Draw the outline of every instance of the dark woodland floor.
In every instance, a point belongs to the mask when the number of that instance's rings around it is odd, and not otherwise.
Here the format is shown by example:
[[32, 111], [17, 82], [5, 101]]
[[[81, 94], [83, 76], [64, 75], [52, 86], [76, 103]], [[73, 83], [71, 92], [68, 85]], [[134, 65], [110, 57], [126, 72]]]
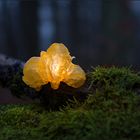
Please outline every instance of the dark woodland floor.
[[5, 88], [0, 88], [0, 104], [12, 104], [25, 103], [30, 103], [33, 101], [28, 98], [24, 98], [24, 101], [23, 99], [19, 99], [19, 98], [13, 96], [9, 90]]

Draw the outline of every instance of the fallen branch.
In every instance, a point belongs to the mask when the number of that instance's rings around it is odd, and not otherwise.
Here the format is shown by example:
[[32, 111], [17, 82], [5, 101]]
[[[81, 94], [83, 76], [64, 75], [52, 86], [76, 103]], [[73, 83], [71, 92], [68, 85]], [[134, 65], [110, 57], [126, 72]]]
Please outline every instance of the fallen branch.
[[0, 55], [0, 85], [3, 87], [10, 89], [12, 94], [17, 97], [22, 98], [22, 96], [27, 96], [33, 99], [38, 98], [44, 103], [48, 106], [50, 106], [56, 109], [59, 105], [64, 104], [70, 99], [71, 101], [74, 97], [75, 98], [81, 101], [85, 99], [90, 91], [89, 92], [88, 86], [84, 85], [83, 87], [79, 88], [76, 89], [68, 86], [64, 83], [61, 83], [61, 84], [58, 90], [53, 90], [50, 85], [51, 84], [48, 84], [42, 87], [42, 89], [38, 92], [26, 85], [22, 80], [23, 72], [23, 68], [24, 62], [11, 58], [8, 57], [4, 55]]

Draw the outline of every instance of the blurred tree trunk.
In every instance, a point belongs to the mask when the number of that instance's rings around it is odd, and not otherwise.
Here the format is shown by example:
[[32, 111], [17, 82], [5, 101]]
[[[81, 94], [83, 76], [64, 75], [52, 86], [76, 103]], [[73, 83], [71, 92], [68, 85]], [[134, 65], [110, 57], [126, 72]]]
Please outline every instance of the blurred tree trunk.
[[4, 53], [10, 56], [24, 60], [28, 58], [32, 55], [36, 55], [38, 51], [38, 33], [37, 29], [38, 21], [37, 13], [38, 7], [38, 0], [30, 1], [25, 1], [13, 0], [15, 1], [9, 0], [4, 0], [0, 1], [0, 47], [1, 54], [2, 53]]
[[129, 0], [102, 0], [102, 22], [103, 40], [103, 48], [102, 53], [103, 59], [105, 62], [112, 63], [120, 64], [124, 65], [128, 64], [130, 65], [133, 60], [133, 48], [135, 44], [134, 41], [134, 24], [132, 16], [132, 13], [130, 12], [129, 5]]
[[25, 48], [28, 50], [25, 50], [26, 54], [25, 58], [26, 57], [30, 57], [32, 55], [37, 55], [38, 53], [39, 48], [38, 47], [38, 28], [37, 30], [38, 22], [37, 12], [38, 8], [38, 0], [30, 1], [26, 1], [26, 0], [24, 1], [20, 1], [20, 19], [21, 25], [23, 36], [23, 42], [25, 42]]
[[3, 39], [4, 40], [0, 39], [4, 42], [2, 43], [3, 47], [2, 45], [3, 49], [2, 52], [8, 54], [6, 55], [11, 55], [15, 56], [17, 55], [17, 51], [15, 46], [14, 37], [12, 31], [12, 26], [11, 21], [12, 23], [11, 17], [11, 13], [12, 15], [13, 11], [11, 11], [12, 6], [9, 4], [11, 3], [7, 1], [7, 0], [3, 1], [1, 1], [1, 6], [2, 10], [1, 12], [2, 16], [1, 17], [2, 19], [1, 26], [3, 29], [1, 31], [1, 35]]

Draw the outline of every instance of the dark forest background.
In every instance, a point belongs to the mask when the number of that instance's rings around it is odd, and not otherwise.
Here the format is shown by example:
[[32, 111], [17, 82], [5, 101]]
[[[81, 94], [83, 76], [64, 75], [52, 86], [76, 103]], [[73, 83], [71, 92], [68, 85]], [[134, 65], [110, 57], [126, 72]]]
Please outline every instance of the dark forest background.
[[46, 50], [51, 43], [56, 42], [61, 42], [65, 44], [70, 50], [72, 55], [77, 56], [75, 62], [88, 69], [92, 66], [103, 65], [125, 65], [132, 66], [137, 69], [140, 69], [140, 54], [139, 56], [140, 48], [140, 0], [0, 0], [0, 52], [5, 54], [25, 61], [31, 57], [31, 56], [38, 55], [41, 50]]

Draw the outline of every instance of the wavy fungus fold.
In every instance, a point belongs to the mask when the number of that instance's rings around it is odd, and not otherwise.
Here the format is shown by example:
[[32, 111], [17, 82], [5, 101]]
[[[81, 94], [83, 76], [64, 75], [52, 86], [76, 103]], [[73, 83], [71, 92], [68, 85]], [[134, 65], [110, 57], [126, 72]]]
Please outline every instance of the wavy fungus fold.
[[44, 85], [50, 82], [52, 88], [54, 89], [58, 89], [60, 84], [60, 82], [64, 82], [68, 85], [72, 87], [77, 88], [83, 85], [86, 79], [85, 73], [83, 69], [78, 65], [76, 65], [72, 63], [72, 58], [74, 57], [71, 57], [69, 52], [65, 45], [60, 43], [54, 43], [46, 50], [48, 51], [43, 51], [40, 53], [40, 57], [32, 57], [25, 63], [23, 71], [23, 81], [28, 85], [33, 88], [34, 88], [39, 91], [41, 89], [42, 85]]

